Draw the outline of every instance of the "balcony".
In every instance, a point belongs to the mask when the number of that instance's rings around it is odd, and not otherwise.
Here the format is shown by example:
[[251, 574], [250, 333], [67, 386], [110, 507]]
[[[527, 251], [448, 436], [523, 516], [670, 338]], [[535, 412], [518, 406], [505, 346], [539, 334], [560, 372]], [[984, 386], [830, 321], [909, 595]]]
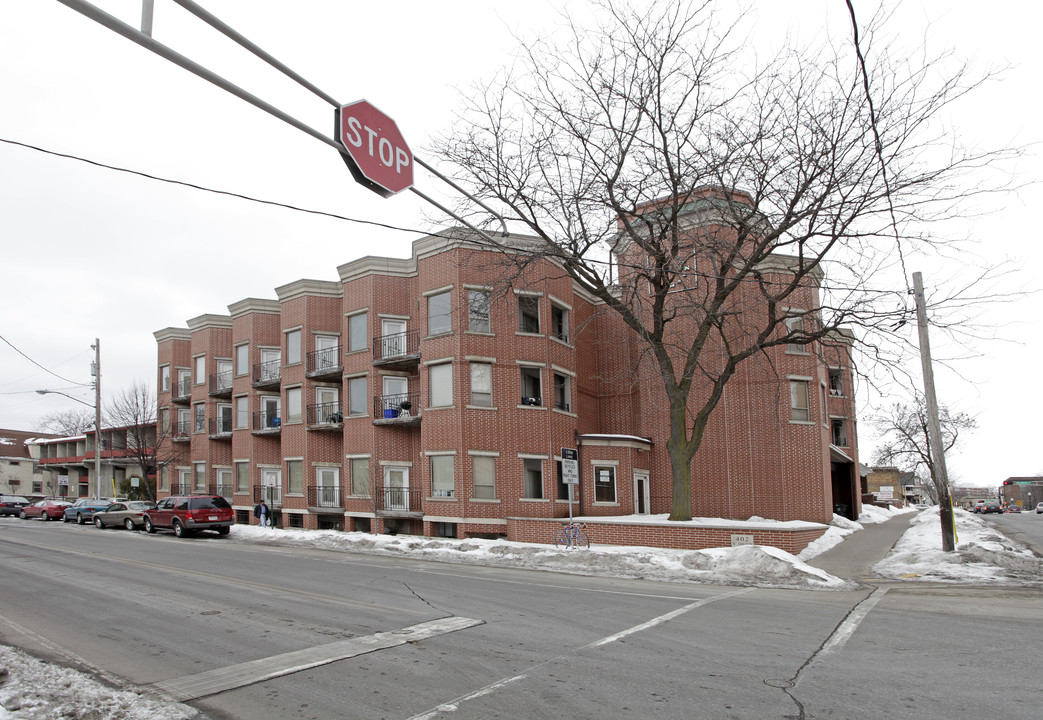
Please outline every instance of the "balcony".
[[376, 489], [375, 504], [375, 509], [377, 517], [423, 517], [423, 490], [418, 488], [386, 487], [381, 486]]
[[230, 440], [232, 436], [232, 428], [233, 424], [231, 416], [225, 417], [211, 418], [209, 422], [209, 439], [214, 440]]
[[419, 329], [405, 332], [375, 337], [373, 347], [374, 356], [373, 365], [388, 367], [412, 367], [417, 365], [420, 358], [419, 339]]
[[340, 361], [340, 345], [311, 352], [306, 355], [306, 378], [338, 378], [343, 372], [343, 367]]
[[390, 424], [406, 424], [410, 425], [419, 424], [421, 420], [420, 412], [416, 408], [419, 402], [420, 392], [375, 396], [373, 407], [373, 423], [381, 425]]
[[272, 509], [282, 508], [282, 491], [281, 487], [273, 486], [265, 486], [263, 487], [253, 487], [253, 503], [259, 503], [263, 498]]
[[307, 406], [307, 430], [312, 431], [340, 431], [343, 426], [343, 415], [338, 401]]
[[214, 397], [231, 397], [232, 391], [232, 384], [233, 374], [231, 370], [227, 370], [209, 376], [209, 396]]
[[192, 426], [192, 421], [188, 420], [181, 420], [183, 421], [178, 421], [173, 424], [171, 441], [174, 442], [190, 442], [190, 438]]
[[307, 502], [310, 509], [343, 509], [343, 504], [341, 498], [340, 488], [337, 486], [319, 486], [307, 488], [308, 498]]
[[217, 483], [215, 487], [216, 492], [213, 493], [221, 496], [231, 503], [235, 490], [234, 484], [230, 483]]
[[277, 434], [281, 433], [281, 417], [264, 411], [253, 412], [251, 435], [264, 435]]
[[186, 405], [190, 404], [191, 398], [191, 378], [184, 378], [173, 384], [172, 391], [172, 402], [176, 404]]
[[277, 359], [257, 364], [253, 366], [252, 387], [257, 388], [276, 388], [280, 386], [281, 380], [281, 359]]

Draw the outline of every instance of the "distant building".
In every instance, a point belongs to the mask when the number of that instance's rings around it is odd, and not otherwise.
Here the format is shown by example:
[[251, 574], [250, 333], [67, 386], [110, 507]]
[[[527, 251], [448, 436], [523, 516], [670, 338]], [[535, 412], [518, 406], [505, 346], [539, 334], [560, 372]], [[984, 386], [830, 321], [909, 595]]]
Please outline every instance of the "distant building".
[[864, 491], [872, 496], [874, 504], [901, 507], [924, 502], [924, 494], [914, 473], [902, 471], [892, 466], [868, 467]]
[[1028, 476], [1024, 477], [1008, 477], [999, 488], [999, 500], [1002, 505], [1016, 504], [1023, 509], [1034, 509], [1036, 504], [1043, 501], [1043, 476]]
[[33, 452], [33, 440], [57, 437], [56, 435], [43, 433], [5, 429], [0, 429], [0, 493], [30, 497], [43, 496], [44, 476]]
[[[94, 481], [95, 461], [95, 431], [89, 430], [84, 435], [62, 437], [36, 438], [28, 443], [39, 464], [42, 489], [37, 493], [52, 497], [80, 498], [93, 496], [96, 486]], [[155, 446], [155, 428], [152, 424], [139, 426], [144, 432], [133, 432], [130, 427], [103, 428], [101, 446], [101, 472], [100, 497], [116, 497], [123, 482], [137, 477], [143, 483], [147, 478], [139, 463], [138, 455], [133, 449], [136, 437], [142, 437], [144, 442]]]

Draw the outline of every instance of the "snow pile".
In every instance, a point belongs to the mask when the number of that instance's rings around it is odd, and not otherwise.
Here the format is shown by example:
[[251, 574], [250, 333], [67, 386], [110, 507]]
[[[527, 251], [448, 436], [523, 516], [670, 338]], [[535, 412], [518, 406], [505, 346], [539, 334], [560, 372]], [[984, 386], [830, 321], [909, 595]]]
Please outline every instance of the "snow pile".
[[160, 701], [131, 691], [115, 690], [100, 683], [79, 672], [41, 661], [9, 647], [0, 646], [0, 720], [11, 718], [31, 720], [76, 720], [118, 718], [122, 720], [185, 720], [201, 717], [195, 709], [185, 705]]
[[1031, 551], [1001, 534], [986, 523], [983, 517], [960, 509], [954, 510], [956, 527], [957, 543], [955, 552], [949, 553], [941, 551], [941, 531], [938, 507], [933, 507], [919, 513], [909, 530], [905, 533], [888, 556], [872, 568], [880, 577], [983, 584], [1040, 584], [1043, 580], [1043, 559], [1036, 557]]
[[[400, 535], [396, 536], [334, 531], [263, 529], [258, 526], [235, 525], [230, 536], [233, 541], [263, 544], [315, 548], [338, 551], [417, 558], [451, 563], [539, 570], [581, 575], [604, 576], [672, 582], [689, 582], [801, 589], [849, 589], [853, 584], [812, 567], [786, 551], [766, 546], [751, 546], [690, 550], [675, 550], [645, 547], [596, 545], [591, 547], [568, 550], [542, 544], [476, 539], [459, 540]], [[755, 519], [750, 522], [769, 522]]]

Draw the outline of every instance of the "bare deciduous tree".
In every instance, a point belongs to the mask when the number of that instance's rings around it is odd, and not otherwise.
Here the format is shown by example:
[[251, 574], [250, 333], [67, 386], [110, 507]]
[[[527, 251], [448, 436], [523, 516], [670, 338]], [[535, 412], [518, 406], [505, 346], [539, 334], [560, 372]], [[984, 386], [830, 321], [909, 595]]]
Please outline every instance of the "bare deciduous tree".
[[[144, 476], [143, 499], [156, 500], [156, 478], [163, 468], [177, 461], [173, 444], [163, 441], [167, 436], [169, 428], [161, 427], [162, 423], [157, 422], [157, 405], [156, 398], [150, 386], [140, 382], [136, 382], [128, 388], [120, 392], [110, 404], [109, 413], [111, 425], [126, 429], [128, 456], [138, 465]], [[127, 492], [128, 488], [121, 488], [121, 492]]]
[[[1004, 153], [963, 151], [937, 125], [942, 111], [977, 85], [961, 67], [888, 56], [889, 47], [874, 47], [872, 28], [858, 42], [814, 48], [793, 47], [759, 66], [735, 36], [742, 24], [719, 23], [719, 4], [673, 1], [639, 11], [614, 0], [594, 1], [590, 26], [568, 19], [564, 40], [528, 43], [516, 67], [468, 95], [458, 124], [431, 150], [453, 167], [456, 178], [518, 231], [536, 238], [521, 251], [516, 241], [485, 238], [517, 267], [549, 258], [583, 290], [622, 318], [643, 349], [642, 370], [660, 379], [669, 400], [673, 484], [671, 520], [691, 519], [691, 464], [725, 387], [741, 365], [779, 344], [823, 346], [855, 326], [864, 341], [887, 335], [910, 316], [902, 252], [930, 250], [930, 221], [955, 216], [966, 197], [988, 190], [967, 179]], [[478, 223], [494, 222], [482, 209], [463, 210]], [[830, 260], [830, 282], [819, 291], [826, 259]], [[789, 322], [797, 306], [802, 322]]]
[[93, 410], [85, 409], [72, 409], [55, 411], [44, 416], [37, 420], [36, 429], [40, 431], [65, 436], [74, 436], [83, 434], [93, 429], [95, 422], [95, 414]]

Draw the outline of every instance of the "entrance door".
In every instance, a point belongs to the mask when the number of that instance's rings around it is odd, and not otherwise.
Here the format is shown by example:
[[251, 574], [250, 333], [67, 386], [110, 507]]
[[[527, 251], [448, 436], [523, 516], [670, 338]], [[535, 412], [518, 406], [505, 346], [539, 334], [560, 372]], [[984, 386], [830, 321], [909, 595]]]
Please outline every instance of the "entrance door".
[[262, 497], [265, 499], [269, 506], [273, 508], [281, 506], [281, 469], [267, 468], [263, 468], [261, 472], [262, 484]]
[[384, 476], [384, 483], [385, 505], [386, 509], [409, 510], [408, 467], [385, 467]]
[[634, 490], [635, 506], [634, 510], [635, 514], [650, 514], [650, 486], [649, 473], [642, 471], [634, 471]]
[[217, 360], [217, 366], [216, 385], [215, 390], [224, 391], [231, 389], [233, 377], [233, 365], [231, 360]]
[[406, 332], [406, 321], [402, 320], [384, 318], [382, 322], [381, 352], [384, 359], [399, 357], [406, 354], [407, 349]]
[[382, 401], [381, 405], [383, 412], [383, 417], [388, 418], [399, 417], [401, 403], [408, 399], [408, 378], [399, 376], [392, 376], [384, 375], [382, 381]]
[[316, 388], [316, 406], [315, 423], [338, 423], [343, 421], [343, 415], [340, 410], [338, 400], [339, 392], [338, 388], [332, 387], [320, 386]]
[[329, 336], [319, 335], [315, 337], [315, 370], [325, 370], [337, 367], [338, 363], [339, 338], [335, 336]]

